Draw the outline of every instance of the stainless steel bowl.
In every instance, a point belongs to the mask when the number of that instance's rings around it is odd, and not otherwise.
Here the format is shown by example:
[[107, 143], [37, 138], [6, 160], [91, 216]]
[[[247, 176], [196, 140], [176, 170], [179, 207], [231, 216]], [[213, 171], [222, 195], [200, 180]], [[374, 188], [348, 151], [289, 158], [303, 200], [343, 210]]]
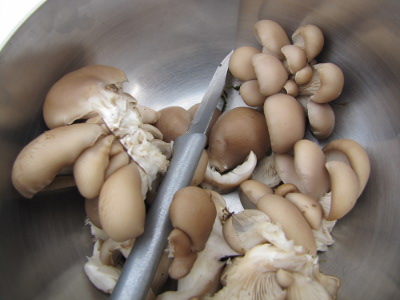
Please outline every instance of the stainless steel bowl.
[[336, 243], [320, 259], [322, 271], [340, 277], [342, 282], [338, 299], [400, 299], [400, 206], [398, 193], [400, 173], [400, 16], [400, 2], [396, 0], [272, 0], [268, 1], [210, 0], [95, 0], [50, 0], [25, 22], [0, 53], [0, 163], [1, 173], [0, 228], [1, 232], [0, 281], [2, 299], [107, 299], [106, 295], [96, 290], [87, 279], [82, 268], [93, 248], [88, 227], [84, 226], [85, 213], [83, 200], [75, 190], [39, 195], [31, 200], [24, 199], [11, 187], [10, 170], [16, 156], [23, 146], [45, 129], [41, 114], [41, 105], [48, 89], [62, 75], [79, 67], [95, 63], [109, 64], [125, 70], [129, 79], [126, 89], [140, 101], [156, 109], [172, 104], [187, 107], [199, 101], [219, 60], [234, 47], [255, 44], [252, 27], [257, 20], [265, 18], [276, 20], [291, 34], [299, 24], [313, 23], [322, 29], [326, 37], [326, 45], [319, 61], [335, 63], [343, 68], [346, 80], [343, 94], [333, 105], [337, 118], [337, 125], [333, 135], [328, 139], [351, 138], [362, 144], [371, 158], [372, 174], [365, 190], [353, 211], [339, 222], [333, 233]]

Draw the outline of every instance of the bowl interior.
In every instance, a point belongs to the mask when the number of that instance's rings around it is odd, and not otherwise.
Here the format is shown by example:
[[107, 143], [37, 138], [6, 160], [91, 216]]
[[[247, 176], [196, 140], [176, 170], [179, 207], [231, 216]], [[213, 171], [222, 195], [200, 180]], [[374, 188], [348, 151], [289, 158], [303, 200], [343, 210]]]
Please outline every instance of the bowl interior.
[[273, 19], [282, 25], [290, 36], [299, 25], [312, 23], [320, 27], [325, 34], [326, 44], [318, 62], [334, 62], [343, 69], [345, 76], [345, 88], [340, 98], [333, 103], [337, 124], [333, 134], [328, 140], [319, 141], [321, 146], [334, 139], [341, 138], [354, 139], [364, 146], [370, 156], [372, 167], [369, 183], [353, 211], [339, 222], [332, 233], [336, 243], [325, 253], [320, 256], [321, 269], [324, 273], [338, 276], [342, 282], [338, 299], [394, 299], [400, 297], [399, 265], [400, 241], [398, 237], [400, 207], [397, 194], [400, 160], [400, 100], [400, 79], [399, 38], [400, 20], [397, 16], [400, 2], [393, 0], [302, 1], [290, 0], [253, 1], [227, 0], [168, 0], [70, 1], [54, 0], [44, 4], [24, 23], [0, 53], [0, 158], [1, 174], [0, 227], [2, 239], [0, 293], [7, 299], [105, 299], [109, 297], [93, 288], [83, 272], [83, 266], [93, 249], [89, 228], [84, 225], [85, 216], [83, 199], [75, 189], [39, 195], [31, 200], [24, 199], [11, 187], [10, 172], [14, 159], [23, 146], [46, 129], [41, 114], [43, 100], [50, 86], [63, 75], [82, 66], [97, 63], [115, 66], [125, 71], [129, 80], [124, 88], [140, 102], [155, 109], [177, 104], [186, 108], [200, 101], [217, 64], [233, 48], [245, 45], [258, 45], [251, 28], [258, 19]]

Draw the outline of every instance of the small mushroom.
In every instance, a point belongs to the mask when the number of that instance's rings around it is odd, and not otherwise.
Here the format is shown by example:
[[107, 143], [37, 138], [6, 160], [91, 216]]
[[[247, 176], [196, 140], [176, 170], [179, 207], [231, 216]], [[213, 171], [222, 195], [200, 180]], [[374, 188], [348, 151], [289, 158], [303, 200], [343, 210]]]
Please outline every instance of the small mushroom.
[[309, 122], [309, 126], [314, 136], [318, 139], [324, 139], [330, 136], [335, 126], [335, 115], [333, 109], [329, 103], [317, 103], [311, 100], [308, 100], [307, 105], [307, 117]]
[[51, 128], [70, 124], [79, 119], [86, 119], [97, 114], [93, 106], [93, 102], [101, 101], [103, 93], [118, 93], [122, 87], [122, 84], [128, 80], [123, 71], [113, 67], [104, 65], [90, 65], [66, 74], [53, 85], [49, 91], [44, 102], [43, 111], [43, 115], [46, 125]]
[[325, 166], [325, 156], [320, 147], [315, 143], [311, 141], [303, 139], [295, 143], [294, 148], [294, 156], [283, 154], [279, 154], [275, 155], [275, 167], [278, 174], [284, 183], [292, 183], [304, 194], [311, 197], [316, 200], [329, 191], [330, 185], [329, 176]]
[[174, 196], [169, 211], [170, 217], [173, 227], [181, 230], [187, 234], [191, 242], [191, 248], [193, 252], [198, 252], [203, 250], [211, 232], [216, 215], [216, 211], [215, 206], [209, 194], [201, 188], [194, 186], [188, 186], [177, 191]]
[[244, 82], [240, 87], [239, 92], [244, 102], [248, 105], [254, 107], [262, 106], [266, 98], [266, 96], [262, 95], [260, 91], [260, 87], [258, 83], [258, 80], [251, 80]]
[[128, 165], [130, 161], [129, 155], [125, 152], [123, 151], [114, 155], [109, 158], [109, 163], [105, 172], [105, 176], [104, 174], [105, 179], [106, 179], [117, 170], [124, 166]]
[[303, 96], [309, 96], [311, 100], [317, 103], [326, 103], [330, 101], [334, 100], [339, 97], [343, 89], [344, 83], [344, 76], [342, 70], [336, 65], [332, 63], [322, 63], [313, 65], [313, 74], [311, 80], [305, 84], [299, 86], [299, 95]]
[[298, 86], [293, 80], [289, 79], [289, 81], [288, 79], [283, 87], [282, 92], [292, 96], [295, 97], [297, 96], [299, 91]]
[[256, 75], [252, 63], [252, 56], [256, 54], [261, 52], [260, 50], [254, 47], [248, 46], [243, 46], [234, 50], [230, 59], [229, 64], [229, 69], [232, 75], [241, 81], [245, 81], [252, 80], [256, 79]]
[[322, 51], [324, 44], [324, 37], [322, 31], [316, 26], [311, 24], [307, 24], [300, 27], [293, 33], [292, 38], [293, 44], [305, 50], [308, 62], [310, 62]]
[[296, 186], [294, 184], [290, 183], [285, 183], [280, 185], [275, 189], [274, 194], [275, 194], [279, 196], [283, 197], [287, 196], [285, 195], [291, 193], [296, 193], [300, 192]]
[[189, 112], [183, 108], [179, 106], [170, 106], [160, 110], [160, 115], [158, 120], [154, 124], [155, 128], [156, 127], [162, 132], [165, 142], [170, 142], [174, 140], [178, 137], [186, 133], [189, 127], [191, 122], [191, 118]]
[[256, 208], [257, 203], [259, 199], [263, 196], [267, 194], [272, 194], [273, 192], [271, 188], [267, 185], [263, 183], [256, 180], [252, 180], [250, 179], [241, 183], [238, 190], [239, 194], [239, 197], [243, 207], [246, 209], [252, 209]]
[[258, 41], [263, 47], [263, 53], [271, 54], [282, 60], [285, 58], [281, 51], [282, 47], [290, 44], [290, 40], [282, 26], [276, 22], [272, 20], [261, 20], [256, 22], [254, 26], [254, 32], [255, 36]]
[[308, 64], [307, 59], [305, 51], [301, 48], [295, 45], [287, 45], [283, 47], [282, 46], [281, 51], [285, 57], [283, 63], [285, 67], [290, 74], [295, 74], [302, 69]]
[[109, 162], [109, 153], [114, 139], [114, 135], [109, 135], [96, 142], [93, 146], [88, 148], [83, 151], [75, 162], [73, 168], [74, 177], [77, 185], [77, 187], [82, 196], [91, 199], [99, 196], [101, 188], [105, 179], [105, 175]]
[[272, 55], [263, 53], [259, 53], [261, 54], [256, 54], [252, 57], [252, 61], [260, 89], [260, 93], [265, 96], [269, 96], [280, 92], [284, 85], [288, 79], [288, 73], [285, 68], [283, 64], [279, 59]]
[[307, 83], [312, 79], [313, 73], [313, 68], [309, 65], [307, 64], [306, 66], [295, 73], [294, 78], [295, 82], [299, 85], [303, 85]]
[[305, 115], [302, 107], [296, 99], [289, 95], [280, 93], [268, 97], [264, 104], [264, 113], [269, 133], [272, 151], [276, 153], [285, 153], [291, 150], [295, 143], [303, 138], [305, 133]]
[[257, 202], [257, 208], [269, 216], [272, 221], [281, 225], [284, 232], [288, 240], [293, 240], [295, 244], [303, 247], [305, 253], [308, 253], [314, 256], [316, 255], [316, 243], [310, 226], [302, 214], [295, 205], [285, 198], [272, 194], [266, 194]]
[[237, 165], [242, 164], [252, 150], [258, 159], [264, 156], [268, 150], [270, 146], [268, 131], [265, 119], [262, 113], [253, 109], [246, 107], [237, 107], [228, 111], [224, 112], [214, 125], [210, 133], [208, 152], [210, 166], [216, 169], [217, 171], [222, 172], [235, 168]]
[[321, 205], [314, 199], [301, 193], [295, 193], [288, 193], [284, 197], [294, 204], [300, 211], [309, 224], [312, 229], [317, 230], [320, 228], [322, 220], [323, 215], [323, 211]]
[[341, 218], [347, 214], [354, 206], [356, 202], [359, 195], [359, 181], [356, 174], [350, 166], [340, 161], [331, 161], [326, 163], [326, 167], [329, 173], [331, 184], [331, 204], [329, 214], [326, 218], [329, 221], [336, 220]]
[[18, 155], [14, 163], [12, 170], [12, 182], [14, 186], [21, 195], [27, 198], [32, 198], [34, 194], [40, 191], [50, 184], [58, 173], [65, 167], [72, 165], [83, 151], [94, 144], [100, 136], [105, 135], [105, 130], [101, 125], [81, 123], [68, 126], [64, 126], [52, 129], [45, 132], [32, 141], [26, 146], [22, 150]]
[[359, 186], [359, 190], [358, 195], [360, 195], [364, 189], [367, 183], [370, 174], [371, 168], [370, 161], [367, 153], [363, 147], [357, 142], [353, 140], [349, 139], [338, 139], [328, 143], [323, 149], [325, 156], [334, 151], [338, 151], [344, 154], [352, 168], [356, 174], [358, 179]]
[[103, 229], [110, 238], [117, 242], [123, 242], [129, 239], [135, 239], [144, 232], [145, 208], [144, 200], [141, 191], [141, 187], [142, 183], [139, 168], [133, 161], [130, 164], [119, 169], [110, 176], [105, 182], [101, 190], [99, 198], [99, 211], [100, 219]]
[[183, 231], [179, 229], [175, 228], [171, 232], [168, 237], [168, 246], [169, 256], [173, 258], [171, 265], [169, 266], [168, 273], [171, 278], [177, 280], [187, 275], [190, 271], [194, 263], [197, 258], [197, 252], [193, 252], [191, 248], [191, 241], [188, 235]]

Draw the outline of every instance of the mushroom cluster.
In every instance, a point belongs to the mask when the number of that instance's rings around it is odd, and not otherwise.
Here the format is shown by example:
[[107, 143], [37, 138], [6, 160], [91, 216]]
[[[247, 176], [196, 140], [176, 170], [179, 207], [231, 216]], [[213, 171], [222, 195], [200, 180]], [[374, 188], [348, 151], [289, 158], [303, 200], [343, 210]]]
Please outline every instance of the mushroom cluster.
[[[313, 25], [300, 26], [293, 34], [291, 41], [280, 24], [270, 20], [261, 20], [254, 25], [254, 32], [263, 49], [246, 46], [237, 48], [232, 54], [229, 66], [230, 73], [241, 82], [239, 93], [245, 105], [224, 111], [216, 109], [208, 133], [208, 144], [202, 155], [190, 185], [176, 192], [169, 211], [173, 229], [168, 236], [168, 245], [148, 295], [148, 299], [295, 299], [335, 299], [339, 284], [338, 278], [321, 274], [318, 264], [318, 252], [327, 250], [334, 242], [331, 232], [337, 220], [349, 213], [364, 190], [370, 174], [370, 163], [366, 150], [356, 141], [345, 139], [331, 140], [324, 147], [304, 138], [307, 126], [318, 140], [328, 138], [334, 128], [335, 116], [329, 103], [341, 95], [344, 81], [342, 70], [332, 63], [317, 63], [315, 59], [323, 49], [324, 38], [320, 29]], [[173, 144], [177, 137], [186, 133], [197, 109], [198, 103], [187, 109], [173, 105], [157, 111], [138, 103], [133, 96], [123, 91], [122, 85], [127, 79], [122, 71], [111, 66], [91, 65], [69, 73], [56, 82], [47, 94], [43, 108], [43, 117], [49, 129], [31, 142], [18, 155], [12, 170], [12, 183], [25, 198], [32, 198], [37, 192], [62, 186], [66, 175], [85, 199], [85, 207], [94, 240], [94, 250], [84, 268], [89, 279], [100, 290], [111, 294], [119, 277], [124, 260], [134, 246], [135, 240], [143, 232], [146, 211], [168, 166]], [[233, 191], [237, 192], [241, 211], [231, 212], [223, 196]], [[177, 289], [160, 293], [161, 287], [170, 278], [177, 281]]]

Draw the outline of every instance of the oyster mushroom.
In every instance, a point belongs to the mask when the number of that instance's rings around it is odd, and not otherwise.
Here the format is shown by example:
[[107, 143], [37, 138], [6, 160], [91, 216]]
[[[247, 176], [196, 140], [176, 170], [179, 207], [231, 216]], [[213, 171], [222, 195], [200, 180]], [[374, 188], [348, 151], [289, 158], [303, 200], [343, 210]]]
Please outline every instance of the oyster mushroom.
[[307, 83], [312, 79], [313, 73], [313, 68], [309, 65], [307, 64], [306, 66], [295, 73], [294, 78], [295, 82], [299, 85], [303, 85]]
[[[251, 300], [260, 299], [310, 299], [306, 296], [316, 294], [329, 295], [331, 300], [336, 297], [339, 281], [332, 276], [324, 276], [319, 272], [317, 259], [307, 254], [298, 253], [295, 248], [288, 250], [284, 250], [270, 244], [262, 244], [254, 247], [243, 256], [234, 258], [232, 263], [226, 270], [223, 275], [223, 281], [224, 287], [209, 299], [247, 299]], [[301, 294], [294, 290], [298, 287], [298, 280], [300, 276], [307, 282], [307, 293]], [[320, 292], [320, 289], [324, 289], [325, 293]], [[293, 285], [295, 287], [289, 292]]]
[[254, 107], [262, 106], [266, 98], [266, 96], [262, 95], [260, 91], [260, 87], [258, 83], [258, 80], [251, 80], [244, 82], [240, 87], [239, 92], [244, 102], [248, 105]]
[[163, 138], [165, 142], [169, 142], [174, 140], [178, 137], [186, 133], [190, 125], [191, 121], [191, 116], [187, 110], [179, 106], [170, 106], [158, 111], [160, 112], [160, 116], [154, 124], [162, 133], [164, 138]]
[[[94, 106], [94, 102], [100, 102], [105, 97], [107, 97], [111, 94], [119, 93], [123, 84], [127, 79], [123, 71], [114, 67], [103, 65], [90, 65], [66, 74], [53, 85], [46, 96], [43, 107], [43, 115], [46, 125], [50, 128], [71, 124], [76, 120], [89, 118], [98, 114]], [[137, 102], [132, 98], [131, 102]]]
[[320, 147], [315, 142], [303, 139], [296, 142], [294, 146], [294, 156], [286, 154], [275, 154], [275, 167], [279, 176], [284, 183], [293, 183], [300, 191], [300, 192], [317, 200], [323, 195], [329, 191], [330, 185], [329, 175], [325, 167], [325, 156]]
[[328, 161], [332, 153], [339, 152], [348, 162], [356, 174], [358, 179], [359, 186], [359, 190], [358, 195], [360, 195], [364, 189], [367, 183], [370, 174], [371, 168], [370, 161], [367, 153], [363, 147], [357, 142], [353, 140], [349, 139], [338, 139], [328, 143], [323, 149]]
[[254, 47], [248, 46], [243, 46], [234, 50], [230, 59], [229, 64], [229, 70], [233, 76], [242, 81], [255, 80], [256, 76], [251, 60], [254, 55], [261, 52], [260, 50]]
[[295, 143], [303, 138], [305, 133], [305, 115], [302, 107], [296, 99], [289, 95], [280, 93], [268, 97], [264, 104], [264, 113], [270, 138], [272, 151], [276, 153], [285, 153], [291, 150]]
[[175, 228], [171, 232], [168, 237], [168, 248], [169, 256], [173, 258], [171, 265], [169, 266], [168, 273], [171, 278], [176, 280], [181, 278], [187, 275], [190, 271], [194, 263], [197, 258], [197, 252], [193, 252], [191, 248], [191, 241], [188, 235], [183, 231], [179, 229]]
[[35, 194], [43, 189], [51, 183], [55, 177], [64, 167], [72, 165], [86, 148], [93, 146], [100, 136], [105, 135], [105, 129], [100, 125], [83, 123], [68, 126], [64, 126], [52, 129], [45, 132], [32, 141], [26, 146], [22, 150], [18, 155], [14, 163], [11, 176], [13, 185], [21, 195], [27, 198], [32, 198]]
[[99, 196], [99, 209], [100, 221], [103, 229], [110, 238], [117, 242], [123, 242], [130, 239], [135, 239], [144, 232], [145, 208], [144, 200], [141, 191], [142, 182], [139, 169], [136, 163], [132, 162], [121, 168], [112, 174], [104, 183]]
[[359, 194], [359, 181], [357, 175], [349, 165], [343, 162], [339, 161], [331, 161], [326, 163], [326, 167], [329, 173], [331, 184], [331, 204], [329, 214], [326, 218], [329, 221], [336, 220], [341, 218], [347, 214], [354, 206], [358, 198]]
[[240, 254], [244, 254], [255, 246], [266, 243], [270, 243], [282, 249], [291, 249], [293, 246], [293, 241], [288, 241], [280, 225], [274, 224], [266, 214], [259, 210], [255, 209], [246, 209], [244, 210], [230, 215], [223, 225], [223, 234], [226, 241], [231, 248]]
[[287, 80], [282, 89], [282, 93], [285, 93], [294, 97], [296, 97], [298, 94], [299, 88], [298, 90], [298, 85], [293, 80], [289, 79], [290, 80]]
[[323, 211], [321, 205], [314, 199], [301, 193], [295, 193], [288, 193], [284, 197], [294, 204], [300, 211], [309, 224], [312, 229], [317, 230], [321, 227], [321, 224], [323, 215]]
[[268, 131], [265, 119], [262, 113], [253, 109], [246, 107], [236, 107], [234, 109], [224, 112], [214, 125], [210, 133], [208, 152], [210, 166], [220, 172], [224, 172], [231, 169], [244, 162], [245, 159], [252, 150], [258, 159], [264, 157], [270, 146]]
[[252, 180], [250, 179], [241, 183], [238, 190], [239, 194], [239, 197], [243, 207], [246, 209], [254, 209], [256, 206], [259, 199], [266, 194], [273, 194], [273, 192], [271, 188], [267, 185], [263, 183], [256, 180]]
[[292, 38], [293, 44], [305, 50], [308, 62], [311, 62], [314, 58], [318, 56], [322, 50], [324, 45], [324, 37], [322, 32], [319, 27], [312, 24], [307, 24], [300, 27], [293, 33]]
[[226, 257], [235, 256], [239, 254], [231, 249], [224, 239], [222, 232], [222, 223], [225, 218], [226, 210], [226, 203], [223, 197], [218, 193], [214, 191], [206, 191], [214, 203], [216, 209], [217, 215], [214, 221], [211, 233], [205, 245], [204, 249], [200, 252], [188, 275], [178, 280], [176, 291], [168, 291], [158, 295], [157, 300], [184, 300], [211, 295], [215, 293], [220, 287], [220, 278], [223, 268], [226, 264]]
[[259, 53], [261, 54], [256, 54], [252, 57], [252, 61], [260, 89], [260, 93], [265, 96], [269, 96], [280, 92], [284, 85], [288, 79], [288, 73], [285, 68], [283, 64], [279, 59], [272, 55], [263, 53]]
[[314, 136], [318, 139], [324, 139], [330, 136], [335, 126], [335, 115], [333, 109], [329, 103], [317, 103], [308, 99], [307, 104], [307, 117], [309, 122], [309, 126]]
[[276, 56], [278, 59], [283, 60], [284, 56], [281, 51], [282, 47], [290, 44], [290, 40], [282, 26], [276, 22], [272, 20], [261, 20], [256, 22], [253, 29], [255, 36], [258, 41], [263, 47], [263, 53], [267, 53]]
[[176, 192], [171, 203], [169, 211], [171, 221], [173, 227], [181, 230], [187, 234], [190, 239], [192, 251], [197, 252], [202, 251], [213, 227], [214, 220], [216, 216], [216, 211], [215, 206], [209, 194], [201, 188], [194, 186], [189, 186], [181, 189]]
[[272, 154], [265, 157], [258, 161], [257, 165], [252, 174], [251, 179], [256, 180], [270, 187], [274, 187], [281, 183], [281, 179], [280, 179], [275, 167], [275, 155], [273, 152]]
[[78, 189], [81, 195], [89, 199], [97, 197], [100, 193], [101, 188], [104, 182], [106, 173], [109, 163], [109, 155], [114, 138], [113, 134], [99, 140], [92, 146], [83, 151], [75, 162], [73, 168], [74, 177]]
[[299, 191], [297, 187], [293, 184], [289, 183], [285, 183], [280, 185], [275, 189], [274, 194], [275, 194], [282, 197], [285, 197], [286, 194], [291, 193], [298, 193]]
[[266, 194], [257, 202], [257, 208], [269, 216], [273, 222], [281, 225], [287, 239], [294, 241], [295, 245], [299, 245], [303, 247], [304, 253], [308, 253], [312, 255], [316, 255], [316, 243], [310, 226], [302, 214], [295, 205], [285, 198], [272, 194]]
[[332, 63], [320, 63], [312, 66], [313, 70], [313, 74], [311, 80], [305, 84], [299, 86], [299, 96], [309, 96], [309, 99], [317, 103], [326, 103], [334, 100], [339, 97], [343, 89], [344, 83], [344, 76], [342, 70], [336, 65]]
[[244, 162], [228, 172], [222, 174], [214, 169], [208, 163], [204, 179], [201, 185], [202, 187], [214, 190], [220, 193], [227, 193], [231, 191], [237, 187], [243, 182], [248, 179], [249, 179], [257, 163], [257, 159], [255, 154], [251, 151], [250, 153]]
[[281, 48], [281, 51], [285, 57], [283, 63], [285, 67], [290, 74], [295, 74], [302, 69], [308, 64], [307, 59], [305, 51], [301, 48], [295, 45], [285, 45], [285, 46]]
[[66, 74], [53, 85], [46, 97], [43, 109], [43, 115], [49, 128], [72, 123], [77, 120], [84, 119], [99, 115], [112, 133], [116, 136], [132, 159], [142, 168], [146, 178], [148, 189], [159, 173], [165, 174], [169, 161], [157, 146], [153, 135], [141, 126], [144, 122], [136, 105], [136, 101], [130, 94], [123, 92], [122, 87], [123, 82], [127, 81], [124, 73], [120, 70], [109, 66], [99, 65], [91, 65]]

